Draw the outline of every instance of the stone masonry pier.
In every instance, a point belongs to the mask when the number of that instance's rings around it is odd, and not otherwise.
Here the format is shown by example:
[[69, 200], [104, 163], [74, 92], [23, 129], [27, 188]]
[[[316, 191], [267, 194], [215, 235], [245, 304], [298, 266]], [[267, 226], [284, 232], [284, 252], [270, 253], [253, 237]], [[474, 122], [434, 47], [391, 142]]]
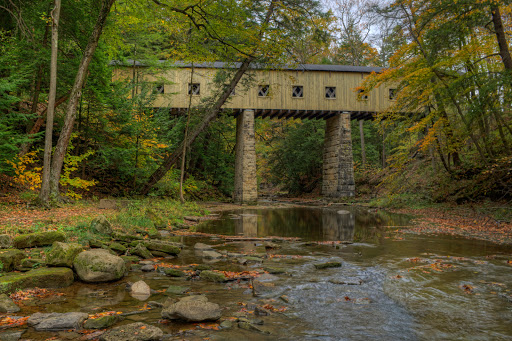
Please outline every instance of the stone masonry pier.
[[[322, 195], [333, 198], [346, 197], [351, 197], [355, 195], [355, 190], [352, 149], [350, 113], [338, 113], [326, 120], [325, 137], [323, 156], [323, 174]], [[248, 203], [257, 201], [257, 180], [254, 123], [255, 115], [254, 110], [245, 110], [237, 116], [236, 140], [235, 183], [233, 198], [236, 203]]]

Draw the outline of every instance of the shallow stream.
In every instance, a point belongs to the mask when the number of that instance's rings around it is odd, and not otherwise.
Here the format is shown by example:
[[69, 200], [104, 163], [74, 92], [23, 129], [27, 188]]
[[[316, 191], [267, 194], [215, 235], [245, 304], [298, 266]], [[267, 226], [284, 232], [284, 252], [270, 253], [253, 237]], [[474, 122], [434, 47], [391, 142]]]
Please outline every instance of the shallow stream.
[[[182, 237], [185, 248], [178, 258], [158, 260], [175, 265], [206, 263], [220, 271], [255, 271], [268, 267], [285, 268], [286, 274], [264, 274], [257, 280], [265, 285], [259, 296], [254, 296], [248, 280], [217, 283], [168, 277], [161, 273], [133, 270], [121, 282], [93, 285], [75, 282], [70, 288], [57, 290], [64, 295], [28, 302], [21, 313], [83, 311], [90, 314], [107, 310], [142, 313], [126, 316], [124, 323], [140, 321], [156, 325], [164, 331], [168, 340], [200, 340], [207, 338], [214, 340], [512, 340], [512, 265], [506, 261], [512, 260], [512, 248], [481, 241], [444, 236], [429, 236], [404, 233], [410, 223], [409, 217], [350, 207], [293, 207], [258, 210], [248, 209], [223, 213], [219, 218], [196, 226], [197, 232], [237, 236], [242, 240], [229, 240], [207, 235]], [[235, 327], [212, 331], [217, 325], [200, 325], [172, 322], [161, 319], [159, 309], [146, 310], [148, 301], [165, 301], [166, 295], [157, 292], [144, 302], [130, 296], [124, 283], [145, 280], [153, 290], [162, 291], [172, 284], [189, 287], [189, 293], [202, 293], [223, 308], [223, 320], [246, 316], [250, 321], [258, 320], [260, 332]], [[217, 246], [215, 250], [259, 256], [242, 265], [239, 257], [224, 257], [219, 260], [206, 260], [192, 247], [197, 241]], [[23, 339], [44, 340], [56, 333], [37, 333], [29, 329], [23, 335]], [[255, 316], [255, 307], [267, 304], [276, 311], [267, 316]], [[300, 240], [272, 240], [270, 247], [256, 237], [300, 237]], [[318, 270], [314, 265], [332, 261], [342, 263], [342, 267]], [[85, 336], [68, 331], [57, 334], [60, 339], [78, 339]]]

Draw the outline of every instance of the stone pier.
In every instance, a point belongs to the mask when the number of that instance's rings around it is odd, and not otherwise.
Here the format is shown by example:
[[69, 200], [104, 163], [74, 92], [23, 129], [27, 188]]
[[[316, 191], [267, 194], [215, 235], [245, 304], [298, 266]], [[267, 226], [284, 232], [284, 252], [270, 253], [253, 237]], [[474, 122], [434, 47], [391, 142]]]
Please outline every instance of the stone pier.
[[325, 137], [323, 156], [323, 175], [322, 194], [326, 197], [351, 197], [355, 195], [355, 189], [353, 163], [350, 114], [346, 113], [340, 113], [326, 120]]
[[247, 203], [257, 201], [257, 185], [256, 162], [255, 142], [254, 123], [254, 110], [245, 110], [237, 117], [236, 128], [236, 142], [235, 179], [233, 199], [237, 203]]

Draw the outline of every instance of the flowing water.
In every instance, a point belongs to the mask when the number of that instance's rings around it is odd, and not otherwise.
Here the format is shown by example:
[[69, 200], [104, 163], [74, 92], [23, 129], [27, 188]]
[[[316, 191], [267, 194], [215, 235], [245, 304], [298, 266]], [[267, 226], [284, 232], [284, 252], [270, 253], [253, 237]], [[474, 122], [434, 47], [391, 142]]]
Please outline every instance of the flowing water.
[[[125, 289], [125, 283], [144, 279], [154, 291], [166, 289], [170, 284], [188, 286], [189, 292], [206, 294], [210, 300], [223, 306], [223, 319], [247, 316], [250, 320], [259, 319], [263, 324], [257, 326], [262, 332], [244, 330], [236, 327], [217, 331], [204, 329], [196, 325], [162, 320], [158, 309], [127, 316], [124, 323], [139, 321], [157, 325], [167, 334], [167, 339], [201, 340], [207, 338], [214, 340], [512, 340], [512, 265], [506, 262], [512, 259], [512, 248], [481, 241], [442, 236], [427, 236], [402, 233], [410, 223], [408, 217], [348, 207], [334, 208], [295, 207], [256, 210], [248, 209], [223, 213], [220, 218], [197, 225], [197, 230], [206, 233], [238, 236], [244, 239], [229, 241], [219, 238], [188, 236], [181, 239], [187, 246], [179, 257], [162, 261], [177, 265], [208, 262], [191, 247], [198, 241], [219, 246], [215, 249], [267, 257], [242, 265], [238, 258], [225, 257], [218, 261], [209, 261], [214, 269], [230, 271], [258, 270], [268, 266], [286, 269], [286, 274], [272, 275], [266, 274], [258, 279], [264, 286], [263, 294], [255, 297], [247, 281], [220, 283], [171, 278], [156, 272], [146, 273], [134, 270], [121, 282], [98, 285], [77, 283], [61, 291], [64, 295], [36, 301], [24, 308], [23, 314], [39, 311], [53, 312], [80, 311], [91, 313], [109, 310], [128, 312], [143, 309], [146, 302], [133, 299]], [[255, 237], [300, 237], [300, 240], [273, 241], [281, 247], [270, 250]], [[268, 316], [254, 316], [254, 307], [269, 304], [279, 310]], [[29, 329], [23, 334], [24, 339], [45, 339], [56, 334], [36, 333]], [[342, 267], [317, 270], [314, 264], [340, 260]], [[58, 337], [70, 339], [82, 337], [77, 333], [63, 332]], [[161, 293], [156, 293], [148, 299], [162, 302], [167, 298]]]

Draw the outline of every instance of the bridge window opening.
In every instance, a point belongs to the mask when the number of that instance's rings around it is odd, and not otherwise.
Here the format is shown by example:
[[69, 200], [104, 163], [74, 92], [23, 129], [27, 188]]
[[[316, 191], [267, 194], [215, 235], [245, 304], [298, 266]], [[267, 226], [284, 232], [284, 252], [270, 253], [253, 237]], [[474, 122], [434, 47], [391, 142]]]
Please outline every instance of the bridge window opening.
[[189, 83], [188, 90], [188, 94], [191, 95], [200, 95], [200, 84], [198, 83]]
[[269, 95], [270, 86], [268, 85], [259, 85], [258, 92], [258, 97], [268, 97]]
[[389, 89], [389, 100], [395, 100], [397, 95], [397, 89]]
[[164, 92], [164, 84], [156, 84], [155, 88], [155, 92], [158, 94], [163, 94]]
[[330, 99], [335, 99], [336, 97], [336, 87], [325, 87], [325, 98]]
[[304, 96], [303, 90], [303, 86], [293, 86], [292, 91], [292, 97], [295, 98], [303, 98]]
[[360, 89], [356, 92], [358, 93], [358, 97], [363, 100], [367, 100], [368, 99], [368, 95], [364, 94], [363, 95], [364, 90]]

